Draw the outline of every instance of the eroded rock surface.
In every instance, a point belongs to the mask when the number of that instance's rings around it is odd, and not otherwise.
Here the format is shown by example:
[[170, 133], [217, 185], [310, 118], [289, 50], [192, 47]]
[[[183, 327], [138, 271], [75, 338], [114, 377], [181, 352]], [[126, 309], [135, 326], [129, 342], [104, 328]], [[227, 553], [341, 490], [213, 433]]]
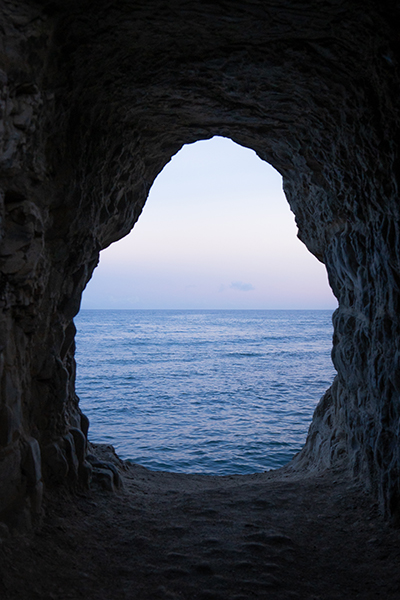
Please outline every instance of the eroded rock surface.
[[334, 317], [333, 360], [339, 375], [317, 408], [305, 448], [293, 463], [292, 469], [321, 469], [342, 463], [371, 488], [386, 515], [400, 511], [399, 452], [400, 340], [399, 336], [400, 246], [398, 186], [399, 11], [396, 3], [366, 1], [268, 1], [200, 3], [193, 0], [100, 2], [2, 0], [0, 63], [1, 116], [0, 341], [0, 519], [13, 526], [26, 526], [40, 511], [43, 484], [88, 484], [92, 467], [86, 459], [87, 419], [81, 414], [74, 388], [74, 317], [79, 309], [80, 296], [95, 267], [100, 250], [129, 232], [139, 216], [154, 178], [183, 144], [220, 134], [253, 149], [282, 174], [287, 198], [296, 217], [301, 240], [327, 267], [330, 283], [340, 305]]

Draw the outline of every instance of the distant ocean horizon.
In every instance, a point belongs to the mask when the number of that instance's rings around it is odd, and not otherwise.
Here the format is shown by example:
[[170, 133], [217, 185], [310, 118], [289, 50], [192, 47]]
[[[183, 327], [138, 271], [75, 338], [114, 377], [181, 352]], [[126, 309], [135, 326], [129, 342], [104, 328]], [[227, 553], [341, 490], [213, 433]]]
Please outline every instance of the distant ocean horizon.
[[112, 444], [121, 458], [140, 464], [154, 470], [213, 474], [254, 473], [283, 466], [301, 449], [316, 405], [336, 374], [330, 358], [332, 342], [332, 310], [182, 309], [82, 309], [75, 319], [77, 330], [77, 389], [81, 408], [90, 420], [89, 439], [94, 442]]

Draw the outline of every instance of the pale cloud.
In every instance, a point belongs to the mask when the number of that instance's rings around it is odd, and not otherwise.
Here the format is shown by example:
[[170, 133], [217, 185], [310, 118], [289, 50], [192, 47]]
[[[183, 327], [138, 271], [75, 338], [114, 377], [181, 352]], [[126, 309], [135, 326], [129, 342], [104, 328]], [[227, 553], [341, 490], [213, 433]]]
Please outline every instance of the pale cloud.
[[254, 286], [253, 285], [249, 283], [245, 283], [238, 281], [231, 283], [230, 288], [233, 289], [246, 292], [249, 291], [255, 290]]

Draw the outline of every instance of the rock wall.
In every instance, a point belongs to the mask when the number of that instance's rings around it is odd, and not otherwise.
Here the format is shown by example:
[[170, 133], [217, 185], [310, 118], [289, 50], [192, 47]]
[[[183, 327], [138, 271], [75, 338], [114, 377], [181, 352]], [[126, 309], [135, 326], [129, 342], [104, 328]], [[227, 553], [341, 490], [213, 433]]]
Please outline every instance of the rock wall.
[[86, 458], [87, 419], [81, 414], [74, 388], [74, 316], [78, 313], [81, 293], [95, 268], [100, 250], [128, 233], [139, 216], [154, 178], [183, 144], [220, 134], [253, 149], [282, 173], [285, 192], [296, 219], [301, 240], [327, 267], [330, 283], [340, 305], [334, 317], [333, 360], [339, 375], [316, 409], [305, 448], [295, 460], [292, 469], [316, 469], [344, 463], [374, 491], [387, 515], [400, 512], [399, 443], [400, 344], [399, 339], [400, 247], [398, 185], [399, 165], [399, 51], [397, 2], [300, 0], [200, 3], [193, 0], [97, 2], [1, 0], [0, 88], [1, 92], [0, 224], [0, 519], [13, 526], [27, 527], [40, 512], [43, 484], [86, 485], [92, 469]]

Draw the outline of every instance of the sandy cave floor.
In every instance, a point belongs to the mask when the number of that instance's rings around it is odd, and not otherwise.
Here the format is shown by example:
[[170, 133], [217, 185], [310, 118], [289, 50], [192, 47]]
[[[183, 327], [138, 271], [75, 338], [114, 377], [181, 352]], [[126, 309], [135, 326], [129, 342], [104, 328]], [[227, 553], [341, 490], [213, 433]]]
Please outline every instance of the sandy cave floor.
[[0, 544], [0, 599], [5, 600], [52, 600], [56, 599], [117, 600], [123, 599], [154, 600], [180, 599], [191, 600], [305, 599], [310, 600], [347, 599], [400, 599], [400, 531], [383, 522], [372, 499], [342, 473], [331, 471], [305, 478], [288, 473], [283, 470], [253, 475], [220, 477], [152, 472], [140, 466], [131, 465], [124, 468], [124, 489], [115, 494], [96, 487], [87, 492], [72, 495], [54, 491], [47, 494], [44, 515], [41, 525], [34, 533], [9, 537]]

